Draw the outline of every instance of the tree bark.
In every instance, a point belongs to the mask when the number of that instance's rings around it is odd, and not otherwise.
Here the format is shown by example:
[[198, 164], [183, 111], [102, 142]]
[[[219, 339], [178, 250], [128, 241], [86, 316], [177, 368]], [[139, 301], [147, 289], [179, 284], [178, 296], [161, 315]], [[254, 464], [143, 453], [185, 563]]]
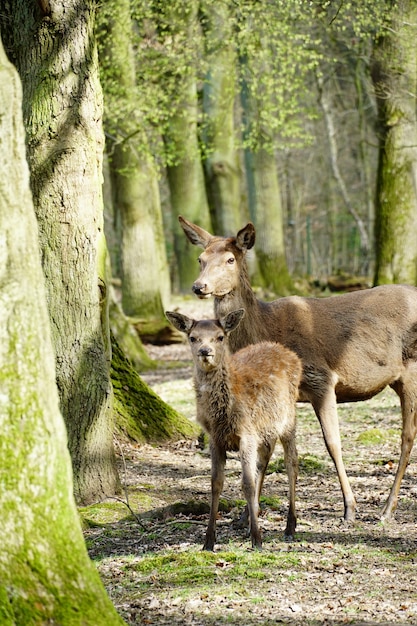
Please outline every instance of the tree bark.
[[[174, 109], [170, 118], [169, 130], [165, 134], [164, 139], [168, 154], [175, 155], [175, 160], [167, 166], [167, 174], [173, 219], [172, 228], [174, 235], [174, 247], [178, 270], [175, 288], [188, 293], [195, 278], [197, 265], [195, 250], [186, 239], [177, 219], [180, 214], [197, 223], [205, 229], [211, 230], [211, 224], [197, 131], [198, 107], [196, 69], [188, 64], [178, 79], [178, 101], [173, 104]], [[198, 3], [193, 0], [176, 13], [175, 6], [172, 11], [170, 28], [174, 32], [180, 29], [182, 36], [187, 33], [187, 41], [196, 41], [199, 36], [196, 31], [198, 23], [197, 18]], [[176, 38], [173, 33], [172, 40]]]
[[103, 26], [100, 30], [101, 51], [100, 55], [102, 80], [105, 97], [105, 126], [110, 167], [114, 210], [120, 214], [121, 234], [122, 307], [127, 316], [161, 320], [165, 323], [164, 310], [168, 305], [170, 294], [170, 278], [164, 238], [157, 172], [149, 146], [146, 130], [137, 113], [140, 108], [136, 79], [136, 62], [132, 42], [132, 26], [129, 0], [118, 2], [106, 0], [101, 10]]
[[66, 424], [74, 477], [74, 492], [79, 503], [88, 503], [115, 493], [119, 487], [113, 447], [112, 390], [110, 380], [110, 357], [107, 330], [102, 328], [102, 305], [107, 306], [107, 287], [103, 259], [99, 251], [103, 236], [102, 171], [103, 136], [102, 129], [102, 100], [94, 35], [94, 1], [51, 0], [47, 16], [40, 6], [21, 0], [10, 4], [8, 18], [2, 17], [2, 30], [10, 44], [9, 49], [22, 78], [24, 94], [23, 107], [32, 190], [39, 229], [43, 268], [46, 279], [48, 305], [56, 358], [56, 373], [62, 413]]
[[413, 0], [401, 0], [392, 11], [392, 22], [374, 50], [373, 67], [373, 80], [378, 104], [380, 145], [376, 197], [376, 268], [374, 280], [375, 284], [392, 283], [402, 283], [417, 284], [417, 116], [416, 109], [417, 75], [417, 7]]
[[[281, 195], [275, 156], [270, 147], [272, 143], [270, 133], [265, 126], [262, 136], [270, 146], [265, 147], [260, 136], [256, 149], [245, 147], [245, 163], [248, 192], [249, 211], [257, 231], [257, 238], [256, 255], [263, 284], [267, 288], [272, 290], [276, 294], [284, 295], [293, 292], [293, 284], [288, 269], [285, 251], [284, 222]], [[246, 78], [248, 71], [257, 72], [266, 71], [265, 63], [258, 63], [258, 59], [245, 57], [240, 59], [242, 76], [241, 96], [245, 134], [249, 135], [253, 121], [256, 117], [260, 117], [259, 109], [262, 105], [262, 101], [257, 101], [248, 85]]]
[[202, 5], [208, 24], [206, 28], [206, 51], [208, 71], [203, 88], [203, 114], [204, 140], [207, 156], [204, 162], [207, 193], [214, 232], [224, 235], [234, 235], [242, 224], [241, 205], [240, 171], [236, 141], [235, 118], [236, 74], [237, 56], [233, 40], [232, 23], [228, 5], [224, 3], [214, 3], [210, 0]]
[[0, 622], [5, 625], [70, 624], [81, 623], [93, 626], [122, 624], [105, 592], [95, 568], [88, 557], [72, 492], [71, 466], [64, 423], [59, 410], [59, 400], [56, 386], [54, 357], [38, 243], [38, 232], [29, 185], [29, 172], [25, 157], [24, 133], [21, 109], [21, 86], [15, 70], [7, 60], [0, 39], [0, 133], [2, 144], [0, 159], [0, 362], [1, 379], [0, 410], [1, 435], [0, 446], [0, 513], [2, 534], [0, 546]]

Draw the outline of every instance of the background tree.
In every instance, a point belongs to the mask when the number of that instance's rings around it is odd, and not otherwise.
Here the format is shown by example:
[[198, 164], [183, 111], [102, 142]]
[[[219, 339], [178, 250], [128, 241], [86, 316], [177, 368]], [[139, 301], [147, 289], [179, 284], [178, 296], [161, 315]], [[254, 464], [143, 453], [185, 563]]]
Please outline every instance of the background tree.
[[88, 558], [72, 493], [71, 467], [64, 424], [59, 408], [59, 402], [55, 379], [54, 357], [38, 243], [38, 231], [29, 186], [29, 172], [25, 157], [21, 88], [17, 73], [7, 59], [0, 39], [0, 132], [2, 147], [0, 154], [0, 276], [0, 367], [2, 374], [0, 401], [0, 420], [2, 433], [0, 447], [0, 514], [2, 522], [2, 539], [0, 547], [0, 622], [6, 626], [17, 624], [30, 625], [52, 623], [66, 625], [83, 623], [92, 626], [122, 624], [105, 592], [95, 568]]
[[246, 216], [242, 215], [241, 200], [241, 172], [237, 130], [235, 109], [237, 89], [237, 49], [234, 33], [235, 23], [230, 2], [219, 3], [208, 0], [202, 4], [202, 15], [201, 19], [205, 45], [205, 58], [207, 69], [203, 82], [202, 129], [202, 138], [204, 146], [203, 159], [207, 193], [214, 232], [224, 234], [235, 234], [241, 226]]
[[101, 77], [104, 91], [106, 143], [109, 160], [114, 211], [120, 223], [121, 239], [120, 243], [122, 290], [122, 307], [127, 316], [139, 317], [165, 325], [164, 309], [168, 306], [170, 294], [170, 279], [163, 230], [157, 171], [149, 144], [150, 131], [147, 120], [142, 110], [136, 75], [136, 65], [141, 63], [140, 56], [136, 59], [133, 41], [132, 20], [129, 0], [117, 2], [108, 0], [101, 6], [98, 16], [103, 28], [99, 29]]
[[374, 51], [373, 77], [378, 104], [379, 118], [378, 130], [380, 142], [377, 186], [376, 241], [376, 260], [375, 283], [403, 282], [417, 285], [417, 192], [416, 188], [417, 170], [417, 116], [416, 107], [417, 85], [417, 5], [411, 0], [401, 0], [392, 6], [391, 21], [381, 36]]
[[178, 223], [178, 215], [183, 214], [195, 220], [205, 228], [211, 224], [198, 138], [197, 125], [198, 121], [197, 74], [196, 59], [199, 59], [201, 42], [198, 19], [198, 2], [194, 0], [188, 3], [174, 2], [160, 7], [157, 15], [160, 40], [166, 64], [170, 60], [171, 66], [169, 72], [174, 83], [174, 91], [169, 99], [172, 109], [164, 134], [167, 164], [167, 176], [169, 187], [172, 216], [172, 228], [178, 273], [175, 277], [175, 286], [181, 291], [188, 292], [195, 277], [195, 254], [188, 242], [184, 240], [183, 232]]

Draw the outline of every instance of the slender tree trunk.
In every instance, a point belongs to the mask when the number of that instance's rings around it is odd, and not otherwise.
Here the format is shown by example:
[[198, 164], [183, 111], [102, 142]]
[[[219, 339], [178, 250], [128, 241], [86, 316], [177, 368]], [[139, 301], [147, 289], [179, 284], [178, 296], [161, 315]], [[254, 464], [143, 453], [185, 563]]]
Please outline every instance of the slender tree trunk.
[[[246, 177], [248, 189], [249, 212], [256, 226], [257, 238], [256, 254], [264, 286], [271, 290], [276, 294], [285, 294], [291, 292], [293, 288], [292, 280], [289, 273], [285, 254], [284, 221], [282, 203], [275, 156], [271, 150], [264, 148], [261, 141], [255, 150], [245, 148], [245, 157]], [[245, 131], [249, 135], [253, 117], [260, 114], [257, 110], [260, 105], [253, 96], [244, 78], [242, 85], [241, 98]], [[265, 67], [259, 67], [255, 59], [241, 58], [243, 78], [250, 67], [252, 71], [265, 71]], [[266, 128], [263, 136], [268, 137]]]
[[38, 232], [29, 185], [29, 174], [25, 153], [20, 81], [13, 67], [7, 60], [0, 39], [0, 132], [2, 147], [0, 154], [0, 366], [1, 374], [0, 415], [1, 430], [0, 451], [0, 508], [1, 528], [0, 557], [0, 623], [6, 625], [34, 626], [44, 624], [107, 626], [122, 624], [106, 594], [95, 568], [88, 557], [72, 492], [71, 466], [64, 423], [59, 410], [59, 400], [55, 380], [54, 350], [52, 344], [38, 242]]
[[114, 210], [121, 215], [121, 236], [122, 304], [125, 313], [129, 316], [160, 320], [165, 324], [164, 309], [168, 303], [170, 295], [170, 279], [164, 239], [157, 173], [147, 142], [146, 130], [136, 112], [139, 108], [136, 80], [135, 56], [132, 44], [132, 26], [129, 0], [118, 1], [106, 0], [102, 8], [101, 20], [104, 26], [100, 29], [102, 80], [105, 96], [105, 125], [111, 175]]
[[209, 68], [203, 88], [204, 140], [208, 156], [205, 160], [206, 184], [214, 232], [224, 235], [233, 235], [241, 226], [242, 218], [240, 208], [240, 176], [239, 162], [235, 142], [235, 122], [236, 66], [237, 58], [234, 44], [232, 40], [231, 20], [227, 3], [214, 3], [210, 0], [203, 5], [208, 22], [206, 37], [207, 60]]
[[[192, 66], [188, 66], [182, 73], [181, 78], [178, 82], [178, 89], [181, 96], [175, 104], [175, 109], [170, 120], [169, 130], [165, 135], [164, 139], [169, 153], [178, 155], [175, 164], [167, 166], [167, 174], [173, 218], [174, 247], [178, 267], [177, 286], [181, 291], [188, 292], [195, 278], [196, 262], [195, 249], [186, 239], [176, 217], [181, 214], [208, 230], [211, 230], [211, 224], [200, 151], [198, 141], [197, 127], [198, 109], [196, 72]], [[177, 28], [187, 31], [190, 38], [199, 36], [197, 32], [197, 14], [198, 4], [195, 0], [191, 1], [178, 16], [173, 14], [172, 21], [176, 20], [176, 24], [172, 26], [173, 30]]]
[[393, 9], [392, 23], [375, 48], [373, 63], [373, 79], [378, 102], [380, 143], [376, 198], [376, 259], [375, 284], [404, 282], [417, 285], [417, 119], [416, 104], [417, 82], [417, 4], [412, 0], [400, 0]]
[[332, 108], [331, 103], [327, 89], [322, 79], [318, 79], [319, 100], [322, 108], [329, 146], [330, 152], [330, 160], [332, 173], [337, 183], [338, 187], [346, 208], [356, 223], [360, 235], [361, 247], [361, 255], [363, 259], [363, 273], [367, 274], [369, 265], [370, 247], [368, 233], [365, 224], [357, 211], [353, 205], [341, 171], [339, 165], [336, 132], [333, 120]]
[[56, 359], [56, 373], [62, 411], [68, 432], [68, 443], [73, 465], [74, 492], [79, 503], [87, 503], [115, 493], [119, 486], [113, 446], [112, 390], [110, 380], [110, 358], [107, 328], [102, 328], [102, 314], [106, 319], [107, 295], [103, 244], [102, 161], [103, 146], [101, 89], [99, 82], [94, 30], [94, 2], [77, 0], [51, 1], [37, 5], [21, 0], [16, 0], [1, 27], [11, 45], [10, 50], [22, 78], [24, 94], [23, 108], [28, 144], [28, 155], [35, 209], [39, 226], [43, 268], [46, 279], [48, 304]]

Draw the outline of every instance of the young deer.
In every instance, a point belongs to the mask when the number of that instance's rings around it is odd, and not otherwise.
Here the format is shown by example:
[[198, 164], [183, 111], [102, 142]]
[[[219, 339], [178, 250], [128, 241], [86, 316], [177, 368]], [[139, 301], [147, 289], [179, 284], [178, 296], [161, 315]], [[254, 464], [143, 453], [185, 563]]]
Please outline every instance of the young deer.
[[216, 537], [215, 531], [219, 500], [224, 482], [224, 471], [227, 451], [239, 451], [242, 469], [242, 485], [248, 508], [252, 547], [262, 549], [262, 540], [258, 520], [259, 500], [268, 463], [278, 438], [282, 443], [289, 484], [289, 506], [285, 536], [291, 539], [296, 529], [295, 492], [298, 469], [298, 458], [295, 440], [296, 421], [295, 414], [296, 401], [302, 368], [300, 359], [291, 351], [277, 343], [265, 342], [247, 347], [231, 356], [228, 347], [228, 336], [239, 324], [244, 315], [244, 309], [239, 309], [218, 320], [194, 320], [175, 312], [167, 312], [166, 316], [175, 327], [188, 335], [194, 362], [194, 381], [197, 404], [197, 420], [210, 435], [211, 463], [211, 506], [209, 522], [203, 549], [213, 551]]
[[390, 518], [397, 505], [399, 491], [417, 431], [417, 288], [405, 285], [386, 285], [329, 298], [305, 298], [294, 296], [280, 298], [272, 302], [259, 301], [251, 289], [245, 255], [255, 244], [255, 228], [250, 222], [233, 237], [214, 236], [180, 216], [179, 221], [190, 242], [204, 249], [200, 257], [200, 274], [193, 286], [194, 293], [201, 298], [214, 297], [214, 312], [217, 317], [225, 316], [228, 312], [243, 307], [246, 311], [245, 320], [229, 339], [232, 353], [249, 344], [267, 340], [280, 342], [298, 354], [303, 362], [303, 373], [298, 400], [311, 402], [320, 423], [327, 449], [336, 467], [344, 499], [344, 516], [347, 521], [355, 518], [355, 500], [343, 463], [336, 402], [353, 402], [371, 398], [388, 386], [396, 392], [401, 402], [402, 418], [401, 454], [394, 482], [388, 499], [382, 511], [382, 518]]

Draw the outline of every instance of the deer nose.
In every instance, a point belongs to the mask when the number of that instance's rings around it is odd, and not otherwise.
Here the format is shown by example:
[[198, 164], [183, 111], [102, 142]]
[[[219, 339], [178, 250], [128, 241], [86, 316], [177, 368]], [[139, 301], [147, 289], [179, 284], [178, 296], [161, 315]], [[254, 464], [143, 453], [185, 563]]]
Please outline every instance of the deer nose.
[[212, 351], [210, 347], [206, 346], [203, 346], [199, 349], [198, 354], [199, 356], [208, 357], [208, 356], [212, 356]]
[[192, 291], [197, 295], [201, 295], [203, 294], [203, 290], [205, 290], [206, 286], [205, 284], [195, 282], [192, 287]]

